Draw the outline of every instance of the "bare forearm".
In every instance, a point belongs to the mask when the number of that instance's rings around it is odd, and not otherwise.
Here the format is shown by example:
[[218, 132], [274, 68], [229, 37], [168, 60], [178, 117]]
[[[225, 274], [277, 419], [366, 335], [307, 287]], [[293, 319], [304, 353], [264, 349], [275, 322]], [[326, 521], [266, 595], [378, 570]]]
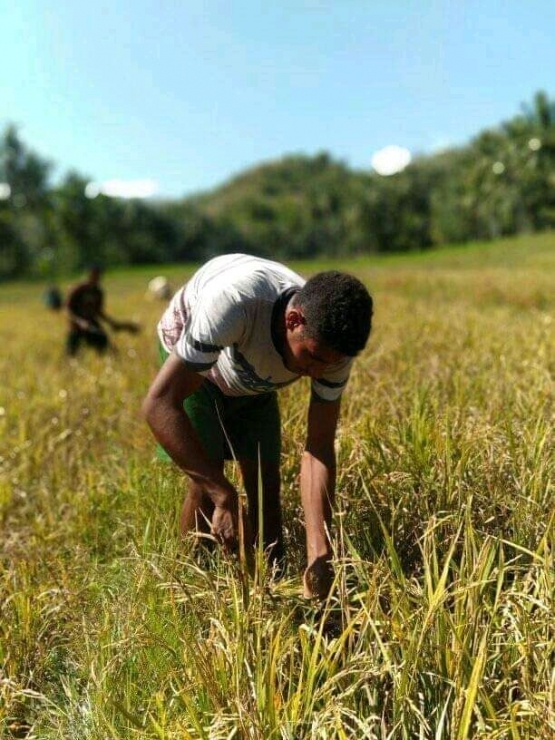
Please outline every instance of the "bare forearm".
[[335, 455], [331, 452], [325, 456], [317, 456], [306, 450], [303, 456], [301, 466], [301, 495], [305, 519], [308, 563], [319, 557], [330, 555], [331, 549], [328, 533], [330, 527], [335, 491]]
[[103, 310], [102, 310], [98, 312], [97, 317], [107, 324], [112, 328], [117, 328], [118, 324], [118, 322], [111, 317], [106, 314]]
[[156, 439], [164, 448], [179, 467], [206, 491], [216, 505], [228, 505], [234, 502], [235, 491], [223, 474], [208, 458], [188, 417], [182, 408], [177, 408], [168, 404], [158, 405], [145, 402], [143, 410], [146, 419]]

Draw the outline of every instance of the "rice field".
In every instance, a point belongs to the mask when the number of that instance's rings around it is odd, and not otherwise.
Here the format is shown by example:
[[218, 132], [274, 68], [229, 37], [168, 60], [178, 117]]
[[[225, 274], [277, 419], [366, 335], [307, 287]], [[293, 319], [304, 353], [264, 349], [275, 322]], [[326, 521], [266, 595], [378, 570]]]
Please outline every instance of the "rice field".
[[[282, 392], [283, 442], [283, 494], [288, 558], [285, 578], [274, 582], [261, 556], [250, 573], [243, 563], [179, 540], [177, 523], [185, 482], [177, 469], [155, 459], [153, 441], [138, 408], [157, 367], [154, 327], [165, 304], [144, 298], [147, 280], [165, 273], [177, 288], [191, 270], [182, 266], [112, 272], [104, 279], [110, 315], [141, 321], [141, 335], [115, 335], [119, 353], [102, 358], [86, 351], [71, 361], [64, 357], [65, 318], [42, 307], [38, 283], [0, 285], [1, 386], [0, 391], [0, 738], [95, 740], [145, 738], [164, 740], [485, 739], [533, 740], [555, 737], [555, 509], [554, 505], [555, 233], [412, 256], [333, 263], [365, 280], [376, 301], [375, 328], [345, 395], [337, 446], [339, 468], [334, 526], [335, 581], [329, 601], [320, 606], [301, 599], [304, 543], [298, 480], [309, 388], [303, 381]], [[307, 274], [330, 264], [304, 263], [295, 267]]]

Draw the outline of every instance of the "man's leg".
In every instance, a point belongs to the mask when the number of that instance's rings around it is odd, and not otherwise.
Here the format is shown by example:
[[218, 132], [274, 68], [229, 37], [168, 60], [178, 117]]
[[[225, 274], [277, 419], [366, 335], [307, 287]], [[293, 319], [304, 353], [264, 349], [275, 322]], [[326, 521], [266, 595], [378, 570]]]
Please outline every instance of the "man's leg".
[[[264, 549], [269, 553], [270, 562], [276, 565], [281, 569], [284, 564], [284, 549], [282, 523], [282, 515], [280, 497], [280, 469], [278, 463], [262, 461], [261, 481], [262, 487], [262, 523]], [[244, 458], [240, 458], [239, 463], [248, 500], [249, 514], [249, 522], [253, 538], [253, 544], [257, 543], [260, 523], [259, 510], [259, 480], [258, 461]]]
[[66, 341], [66, 354], [71, 357], [75, 356], [78, 350], [79, 346], [81, 342], [81, 332], [74, 330], [70, 330], [67, 336]]
[[108, 335], [99, 327], [93, 331], [87, 332], [86, 336], [86, 340], [88, 345], [93, 348], [100, 354], [104, 354], [108, 348], [110, 343], [109, 342]]

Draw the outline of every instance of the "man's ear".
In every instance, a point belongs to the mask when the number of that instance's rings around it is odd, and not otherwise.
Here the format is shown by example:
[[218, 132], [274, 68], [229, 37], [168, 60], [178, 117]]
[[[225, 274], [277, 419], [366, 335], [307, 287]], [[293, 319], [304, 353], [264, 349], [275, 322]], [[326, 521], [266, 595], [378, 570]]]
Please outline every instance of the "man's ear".
[[306, 325], [306, 320], [302, 312], [299, 308], [292, 308], [287, 312], [286, 317], [286, 326], [289, 331], [292, 331], [299, 326]]

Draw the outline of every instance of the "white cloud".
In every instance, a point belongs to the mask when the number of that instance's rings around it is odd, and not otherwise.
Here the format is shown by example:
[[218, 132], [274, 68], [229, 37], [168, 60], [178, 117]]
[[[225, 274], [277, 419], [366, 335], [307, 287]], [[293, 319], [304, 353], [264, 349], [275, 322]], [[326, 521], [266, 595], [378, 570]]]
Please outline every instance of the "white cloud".
[[0, 200], [6, 200], [10, 197], [11, 193], [11, 189], [9, 184], [7, 183], [0, 182]]
[[112, 197], [127, 198], [147, 198], [153, 196], [158, 192], [159, 188], [157, 181], [152, 179], [125, 180], [117, 179], [113, 179], [100, 182], [89, 182], [85, 189], [86, 196], [90, 198], [94, 198], [101, 194]]
[[395, 145], [389, 145], [375, 152], [371, 160], [372, 166], [377, 173], [384, 176], [392, 175], [402, 171], [410, 163], [412, 158], [409, 149]]

